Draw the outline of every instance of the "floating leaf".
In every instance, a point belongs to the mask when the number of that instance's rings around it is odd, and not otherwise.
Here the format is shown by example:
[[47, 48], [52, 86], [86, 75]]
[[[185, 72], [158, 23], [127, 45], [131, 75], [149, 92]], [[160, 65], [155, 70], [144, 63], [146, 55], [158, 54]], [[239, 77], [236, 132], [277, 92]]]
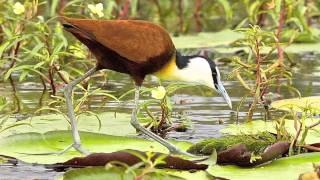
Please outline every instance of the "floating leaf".
[[[23, 161], [31, 163], [52, 164], [52, 163], [63, 162], [80, 155], [78, 152], [72, 149], [61, 155], [49, 154], [47, 153], [57, 152], [62, 150], [72, 143], [71, 131], [52, 131], [43, 134], [37, 133], [23, 133], [3, 138], [0, 141], [0, 154], [17, 158]], [[157, 142], [140, 138], [115, 136], [85, 132], [80, 132], [83, 147], [92, 152], [112, 152], [127, 149], [132, 149], [144, 151], [154, 151], [168, 153], [167, 149]], [[185, 151], [191, 144], [187, 142], [172, 142]], [[45, 155], [38, 155], [43, 154]]]
[[273, 108], [286, 111], [290, 111], [292, 110], [297, 112], [301, 112], [305, 109], [318, 109], [320, 112], [320, 96], [310, 96], [312, 97], [297, 98], [280, 100], [278, 101], [274, 101], [271, 105]]
[[210, 167], [207, 171], [211, 174], [215, 176], [220, 176], [228, 179], [241, 180], [274, 179], [298, 179], [299, 175], [304, 172], [313, 171], [313, 163], [320, 163], [320, 153], [306, 153], [308, 154], [303, 154], [295, 156], [284, 158], [277, 160], [265, 165], [253, 168], [241, 168], [233, 165], [223, 166], [216, 166]]
[[[103, 180], [109, 179], [118, 180], [132, 180], [135, 178], [135, 174], [139, 175], [141, 169], [135, 170], [133, 174], [133, 172], [127, 172], [125, 168], [121, 168], [112, 166], [113, 167], [91, 167], [80, 169], [74, 169], [67, 172], [63, 175], [63, 180], [88, 180], [86, 179]], [[205, 171], [198, 171], [194, 172], [184, 171], [176, 171], [164, 169], [156, 169], [156, 172], [150, 173], [143, 177], [141, 180], [150, 180], [154, 179], [159, 180], [211, 180], [216, 178]]]

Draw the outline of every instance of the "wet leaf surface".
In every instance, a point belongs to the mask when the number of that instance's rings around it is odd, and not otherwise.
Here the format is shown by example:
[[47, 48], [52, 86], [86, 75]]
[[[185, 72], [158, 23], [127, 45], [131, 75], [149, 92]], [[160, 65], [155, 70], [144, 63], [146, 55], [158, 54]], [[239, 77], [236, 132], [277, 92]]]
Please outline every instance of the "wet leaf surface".
[[[81, 156], [78, 152], [73, 149], [61, 155], [49, 154], [37, 155], [43, 153], [59, 152], [72, 143], [71, 131], [51, 131], [42, 134], [40, 133], [23, 133], [6, 137], [0, 139], [0, 154], [14, 157], [25, 162], [44, 164], [49, 164], [66, 161], [74, 157]], [[116, 136], [87, 132], [80, 132], [83, 147], [92, 152], [113, 152], [125, 149], [132, 149], [144, 151], [155, 151], [164, 153], [168, 153], [167, 149], [158, 143], [153, 141], [140, 138]], [[185, 150], [192, 144], [188, 142], [182, 142], [172, 141], [175, 144], [183, 150]]]
[[298, 179], [299, 175], [302, 173], [313, 171], [313, 163], [320, 163], [320, 153], [307, 153], [290, 157], [282, 158], [271, 162], [267, 164], [263, 164], [257, 167], [251, 168], [245, 168], [233, 165], [220, 166], [216, 165], [216, 166], [209, 167], [207, 171], [211, 174], [217, 176], [224, 177], [228, 179], [237, 180], [246, 180], [269, 179]]
[[319, 111], [320, 113], [320, 96], [310, 96], [312, 97], [297, 98], [289, 99], [285, 99], [277, 101], [272, 102], [271, 106], [276, 109], [287, 111], [292, 111], [301, 112], [305, 109], [314, 109]]
[[[109, 134], [122, 136], [127, 135], [136, 135], [136, 131], [130, 124], [130, 115], [128, 114], [118, 113], [116, 114], [112, 112], [108, 112], [106, 113], [102, 113], [98, 115], [98, 116], [101, 121], [101, 127], [99, 124], [99, 120], [95, 116], [89, 115], [83, 115], [79, 116], [78, 123], [78, 127], [80, 131], [84, 131], [105, 134]], [[7, 130], [0, 133], [0, 137], [4, 137], [15, 134], [32, 132], [39, 133], [44, 133], [49, 131], [66, 130], [70, 130], [70, 125], [67, 120], [66, 117], [60, 114], [48, 114], [50, 115], [35, 116], [27, 119], [23, 122], [31, 124], [27, 126], [18, 126]], [[5, 126], [11, 125], [16, 122], [16, 118], [10, 118], [2, 125]]]
[[[114, 167], [89, 167], [81, 169], [73, 169], [65, 173], [62, 180], [88, 180], [86, 179], [103, 180], [109, 179], [116, 180], [135, 180], [135, 175], [139, 175], [142, 171], [137, 170], [133, 172], [127, 172], [125, 168], [121, 168], [112, 166]], [[194, 172], [186, 171], [176, 171], [164, 169], [157, 169], [155, 173], [149, 173], [141, 178], [141, 180], [150, 180], [154, 179], [159, 180], [214, 180], [212, 179], [220, 180], [224, 180], [224, 178], [217, 178], [211, 175], [205, 171], [198, 171]]]
[[[209, 47], [220, 53], [234, 53], [240, 50], [248, 51], [247, 47], [232, 47], [232, 43], [242, 38], [243, 38], [243, 34], [228, 29], [218, 32], [202, 32], [195, 35], [190, 35], [175, 37], [173, 37], [174, 45], [175, 43], [176, 48], [180, 49], [193, 48], [207, 48]], [[320, 43], [318, 42], [316, 43], [294, 43], [287, 47], [284, 47], [284, 50], [288, 53], [305, 53], [307, 52], [320, 53], [320, 47], [319, 49]], [[269, 52], [271, 48], [265, 47], [261, 49], [263, 53]]]

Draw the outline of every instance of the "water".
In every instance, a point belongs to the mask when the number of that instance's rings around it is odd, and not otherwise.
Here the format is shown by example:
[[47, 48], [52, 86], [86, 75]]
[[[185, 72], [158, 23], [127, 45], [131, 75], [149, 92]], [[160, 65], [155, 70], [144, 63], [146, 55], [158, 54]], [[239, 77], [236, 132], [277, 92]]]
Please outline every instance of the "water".
[[[219, 130], [223, 128], [228, 124], [237, 122], [236, 113], [228, 108], [222, 97], [204, 87], [193, 87], [179, 90], [173, 97], [175, 112], [174, 120], [179, 121], [178, 115], [182, 114], [188, 117], [193, 122], [192, 127], [186, 132], [171, 132], [168, 137], [180, 140], [186, 140], [194, 142], [210, 137], [216, 137], [220, 136]], [[299, 65], [291, 68], [293, 72], [293, 86], [297, 88], [303, 96], [320, 96], [320, 56], [313, 54], [305, 54], [302, 56], [295, 55], [295, 59]], [[42, 85], [34, 82], [27, 83], [18, 83], [17, 87], [17, 94], [21, 102], [23, 115], [17, 117], [22, 117], [38, 108], [48, 100], [48, 92], [42, 96]], [[10, 166], [4, 165], [0, 166], [0, 179], [21, 179], [20, 175], [24, 174], [23, 179], [51, 179], [59, 175], [58, 173], [49, 171], [40, 166], [33, 166], [24, 164], [20, 166]], [[127, 75], [123, 75], [116, 73], [108, 72], [109, 79], [106, 83], [98, 78], [98, 80], [94, 88], [99, 87], [109, 90], [113, 94], [118, 96], [133, 88], [133, 83]], [[126, 113], [130, 113], [133, 107], [132, 96], [125, 98], [125, 102], [120, 105], [113, 101], [101, 102], [97, 96], [90, 99], [90, 109], [96, 112], [113, 111]], [[239, 102], [245, 90], [237, 81], [229, 80], [223, 83], [232, 100], [234, 109]], [[0, 95], [8, 97], [12, 97], [12, 91], [10, 83], [2, 83], [0, 86]], [[222, 76], [223, 80], [232, 69], [228, 64], [218, 63]], [[249, 104], [247, 103], [240, 109], [239, 116], [240, 123], [244, 121]], [[157, 85], [157, 81], [154, 78], [148, 77], [144, 85], [150, 87]], [[293, 94], [284, 89], [281, 91], [282, 98], [292, 97]], [[254, 114], [254, 119], [262, 119], [263, 115], [262, 111]], [[158, 111], [160, 107], [152, 107], [152, 111]], [[43, 103], [38, 99], [42, 97]], [[145, 96], [142, 99], [150, 98]]]

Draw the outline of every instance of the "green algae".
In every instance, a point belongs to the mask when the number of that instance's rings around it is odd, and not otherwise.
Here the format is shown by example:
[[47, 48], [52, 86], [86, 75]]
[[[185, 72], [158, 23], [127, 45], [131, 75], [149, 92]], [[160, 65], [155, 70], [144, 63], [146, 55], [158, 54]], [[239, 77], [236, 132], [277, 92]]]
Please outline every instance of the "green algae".
[[229, 135], [218, 138], [213, 138], [207, 139], [193, 145], [187, 150], [189, 153], [196, 154], [208, 155], [212, 154], [213, 150], [215, 149], [218, 153], [231, 147], [235, 145], [241, 144], [245, 144], [248, 150], [251, 152], [255, 154], [259, 154], [263, 152], [269, 145], [273, 144], [277, 141], [276, 137], [272, 134], [266, 131], [257, 134], [247, 135], [248, 134], [234, 135]]

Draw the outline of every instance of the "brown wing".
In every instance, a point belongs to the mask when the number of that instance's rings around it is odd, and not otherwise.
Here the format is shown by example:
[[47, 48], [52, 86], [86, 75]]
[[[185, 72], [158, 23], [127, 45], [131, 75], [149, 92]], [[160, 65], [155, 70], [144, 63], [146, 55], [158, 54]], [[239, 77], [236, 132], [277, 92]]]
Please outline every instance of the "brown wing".
[[165, 53], [170, 53], [174, 52], [174, 46], [170, 36], [163, 28], [155, 24], [150, 23], [150, 22], [134, 20], [97, 20], [83, 19], [65, 18], [64, 16], [63, 20], [72, 25], [87, 33], [88, 37], [95, 38], [95, 40], [103, 45], [108, 48], [113, 50], [123, 57], [135, 62], [140, 63], [144, 62], [151, 58], [162, 55]]

